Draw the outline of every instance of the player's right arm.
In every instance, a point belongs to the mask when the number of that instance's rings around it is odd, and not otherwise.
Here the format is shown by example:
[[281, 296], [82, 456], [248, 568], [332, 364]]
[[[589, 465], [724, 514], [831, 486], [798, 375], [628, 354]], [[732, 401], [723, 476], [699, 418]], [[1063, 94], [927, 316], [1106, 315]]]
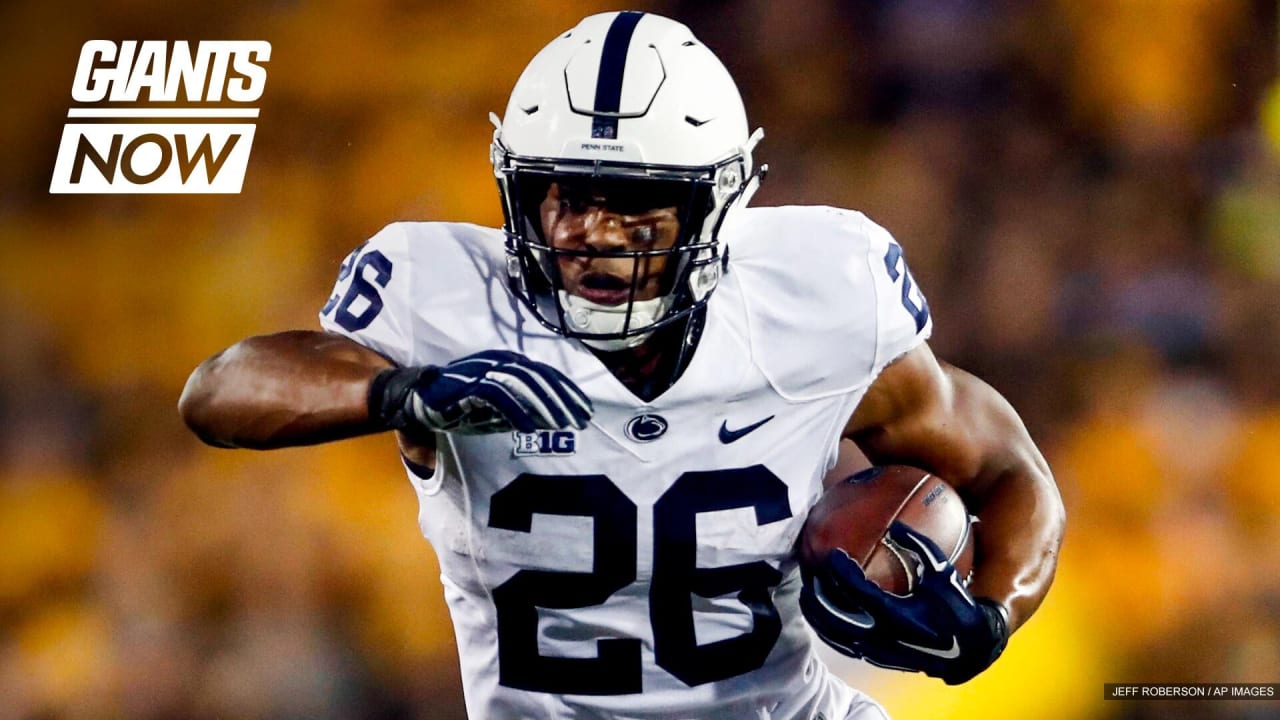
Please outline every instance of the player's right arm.
[[202, 363], [191, 376], [178, 405], [187, 424], [204, 441], [214, 446], [264, 449], [314, 444], [393, 428], [412, 438], [428, 438], [435, 432], [478, 434], [584, 427], [591, 414], [591, 402], [573, 382], [553, 367], [507, 350], [484, 350], [440, 366], [426, 365], [401, 368], [354, 341], [333, 333], [296, 331], [247, 339]]
[[[452, 237], [440, 225], [417, 233], [418, 243], [411, 243], [409, 227], [392, 223], [350, 254], [340, 269], [333, 294], [319, 314], [324, 332], [292, 331], [246, 339], [205, 361], [192, 373], [178, 405], [187, 424], [204, 441], [215, 446], [265, 449], [320, 443], [391, 429], [417, 440], [412, 445], [430, 444], [434, 432], [474, 434], [584, 427], [592, 406], [580, 389], [557, 369], [508, 350], [484, 350], [459, 358], [425, 356], [415, 340], [415, 326], [426, 326], [433, 305], [431, 292], [443, 284], [425, 274], [448, 275], [439, 254], [422, 253], [415, 259], [414, 248], [424, 242], [447, 243]], [[416, 261], [433, 263], [416, 268], [421, 275], [416, 298], [412, 281]]]
[[179, 411], [189, 427], [204, 442], [219, 447], [265, 449], [315, 444], [389, 429], [385, 421], [370, 414], [369, 395], [373, 378], [394, 365], [380, 354], [336, 333], [313, 331], [290, 331], [245, 339], [201, 363], [190, 376], [179, 401]]

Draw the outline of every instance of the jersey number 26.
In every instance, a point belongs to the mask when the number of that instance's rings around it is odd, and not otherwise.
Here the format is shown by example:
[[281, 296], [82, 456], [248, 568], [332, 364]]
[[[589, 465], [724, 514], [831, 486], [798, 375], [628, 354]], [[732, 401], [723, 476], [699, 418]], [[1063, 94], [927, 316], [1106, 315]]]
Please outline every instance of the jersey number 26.
[[[739, 508], [753, 508], [758, 526], [792, 517], [786, 484], [762, 465], [727, 470], [683, 473], [653, 506], [654, 542], [649, 604], [656, 664], [690, 686], [731, 678], [761, 667], [779, 637], [782, 622], [770, 596], [783, 577], [780, 571], [762, 560], [724, 567], [697, 567], [697, 514]], [[637, 507], [606, 475], [521, 475], [491, 497], [489, 526], [518, 532], [531, 532], [533, 514], [585, 516], [593, 519], [592, 573], [522, 569], [492, 591], [497, 617], [500, 684], [530, 691], [593, 695], [628, 694], [642, 692], [641, 639], [614, 637], [596, 640], [597, 656], [592, 658], [553, 657], [539, 654], [538, 608], [572, 609], [599, 605], [637, 579]], [[711, 598], [733, 593], [752, 613], [752, 629], [738, 636], [698, 645], [695, 635], [692, 595]]]

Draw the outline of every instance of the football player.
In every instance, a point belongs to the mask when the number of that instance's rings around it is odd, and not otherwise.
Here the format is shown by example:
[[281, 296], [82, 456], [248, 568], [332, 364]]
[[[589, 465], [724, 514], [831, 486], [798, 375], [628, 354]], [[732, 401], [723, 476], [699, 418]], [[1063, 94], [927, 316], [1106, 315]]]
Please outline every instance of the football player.
[[[815, 655], [812, 630], [845, 653], [960, 683], [988, 667], [1045, 596], [1054, 572], [1065, 515], [1049, 469], [1015, 413], [997, 393], [974, 377], [937, 361], [925, 341], [932, 328], [929, 308], [891, 235], [858, 212], [825, 207], [745, 207], [761, 176], [738, 89], [720, 61], [683, 26], [654, 14], [623, 12], [591, 16], [547, 45], [521, 74], [494, 134], [491, 157], [505, 216], [504, 230], [439, 221], [390, 224], [349, 255], [319, 316], [323, 332], [295, 331], [245, 339], [197, 367], [179, 402], [185, 421], [205, 442], [222, 447], [276, 449], [395, 429], [420, 506], [420, 528], [437, 552], [458, 642], [468, 713], [475, 718], [881, 718], [881, 706], [833, 677]], [[818, 499], [843, 437], [853, 439], [873, 462], [916, 464], [953, 482], [979, 517], [976, 578], [967, 588], [931, 541], [903, 526], [894, 538], [922, 567], [919, 589], [906, 597], [884, 595], [840, 552], [803, 578], [793, 549], [808, 510]]]

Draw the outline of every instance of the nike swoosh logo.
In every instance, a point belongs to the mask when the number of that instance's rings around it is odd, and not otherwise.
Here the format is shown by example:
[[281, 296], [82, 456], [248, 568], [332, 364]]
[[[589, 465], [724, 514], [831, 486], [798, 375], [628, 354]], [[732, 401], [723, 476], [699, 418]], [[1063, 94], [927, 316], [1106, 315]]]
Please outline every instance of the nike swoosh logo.
[[719, 439], [721, 443], [726, 444], [732, 443], [759, 428], [774, 418], [776, 416], [772, 415], [771, 416], [745, 427], [735, 430], [730, 430], [727, 426], [727, 421], [723, 421], [719, 431]]
[[958, 644], [957, 638], [953, 635], [951, 647], [946, 650], [940, 650], [936, 648], [921, 646], [899, 640], [899, 643], [904, 646], [932, 656], [944, 659], [954, 659], [960, 655], [960, 650]]

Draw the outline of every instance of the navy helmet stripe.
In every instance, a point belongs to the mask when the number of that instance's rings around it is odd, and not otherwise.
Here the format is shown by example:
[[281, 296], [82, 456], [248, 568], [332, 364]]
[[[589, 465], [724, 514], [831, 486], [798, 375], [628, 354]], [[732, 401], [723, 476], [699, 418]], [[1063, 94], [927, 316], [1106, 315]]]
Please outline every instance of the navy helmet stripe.
[[[636, 26], [644, 13], [633, 11], [623, 11], [615, 18], [607, 33], [602, 50], [601, 62], [598, 73], [594, 106], [594, 113], [619, 113], [623, 78], [629, 46]], [[613, 138], [617, 137], [618, 117], [597, 115], [593, 118], [592, 138]]]

